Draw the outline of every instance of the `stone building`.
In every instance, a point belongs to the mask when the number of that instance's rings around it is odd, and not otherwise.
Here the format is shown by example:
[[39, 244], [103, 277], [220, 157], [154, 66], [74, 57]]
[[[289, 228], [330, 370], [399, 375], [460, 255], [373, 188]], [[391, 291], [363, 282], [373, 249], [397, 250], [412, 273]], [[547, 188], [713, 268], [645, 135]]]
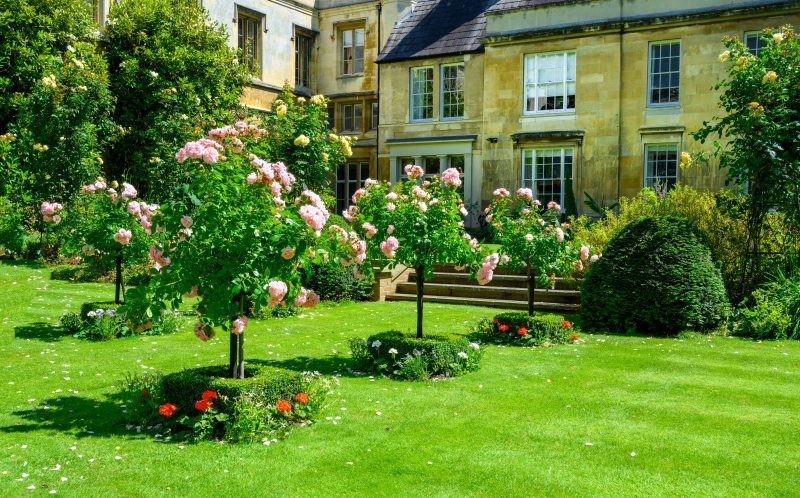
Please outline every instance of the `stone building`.
[[678, 166], [680, 152], [701, 149], [689, 134], [720, 112], [717, 105], [719, 93], [711, 88], [725, 76], [725, 66], [717, 57], [724, 49], [721, 38], [734, 35], [745, 40], [755, 53], [765, 42], [760, 36], [761, 29], [797, 23], [800, 2], [781, 0], [703, 0], [666, 2], [654, 0], [419, 0], [412, 14], [396, 26], [378, 59], [381, 73], [381, 109], [379, 174], [382, 179], [396, 181], [404, 163], [415, 162], [432, 174], [452, 164], [463, 168], [469, 201], [486, 205], [494, 188], [532, 187], [541, 201], [557, 200], [563, 207], [566, 189], [572, 188], [580, 211], [584, 191], [607, 205], [622, 196], [633, 196], [644, 187], [679, 182], [698, 188], [723, 188], [725, 175], [713, 164], [682, 171]]

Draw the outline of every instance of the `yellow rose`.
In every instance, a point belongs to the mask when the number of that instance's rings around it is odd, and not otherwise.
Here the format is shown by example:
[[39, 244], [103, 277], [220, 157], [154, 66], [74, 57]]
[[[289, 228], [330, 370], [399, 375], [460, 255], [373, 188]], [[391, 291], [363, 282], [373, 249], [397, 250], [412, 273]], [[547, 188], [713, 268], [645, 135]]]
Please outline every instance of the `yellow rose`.
[[729, 60], [730, 56], [730, 51], [726, 51], [719, 55], [719, 61], [721, 62], [725, 62]]
[[280, 117], [284, 117], [287, 112], [287, 106], [283, 104], [282, 104], [277, 107], [277, 115]]
[[775, 45], [777, 45], [781, 43], [784, 37], [784, 34], [781, 32], [777, 33], [775, 33], [773, 34], [773, 38]]
[[297, 146], [306, 146], [310, 143], [310, 139], [304, 135], [301, 134], [301, 135], [297, 137], [294, 141], [294, 145]]
[[777, 79], [777, 75], [774, 71], [770, 71], [766, 73], [762, 79], [762, 83], [764, 84], [768, 83], [773, 82]]

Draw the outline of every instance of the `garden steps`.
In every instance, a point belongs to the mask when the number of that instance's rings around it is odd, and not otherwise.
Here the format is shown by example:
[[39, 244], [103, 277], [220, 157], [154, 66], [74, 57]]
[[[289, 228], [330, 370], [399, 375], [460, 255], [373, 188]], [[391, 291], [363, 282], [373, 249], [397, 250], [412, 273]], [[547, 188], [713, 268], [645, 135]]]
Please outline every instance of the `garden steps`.
[[[463, 304], [511, 309], [527, 309], [528, 292], [526, 275], [518, 272], [509, 272], [503, 268], [498, 268], [489, 284], [481, 287], [466, 270], [457, 270], [451, 265], [436, 265], [433, 278], [425, 281], [424, 292], [424, 301], [434, 303]], [[581, 281], [556, 278], [554, 289], [547, 290], [537, 285], [534, 306], [536, 310], [560, 313], [578, 313], [580, 308], [580, 291], [576, 289]], [[416, 274], [411, 271], [406, 282], [398, 283], [394, 292], [386, 296], [387, 301], [416, 301]]]

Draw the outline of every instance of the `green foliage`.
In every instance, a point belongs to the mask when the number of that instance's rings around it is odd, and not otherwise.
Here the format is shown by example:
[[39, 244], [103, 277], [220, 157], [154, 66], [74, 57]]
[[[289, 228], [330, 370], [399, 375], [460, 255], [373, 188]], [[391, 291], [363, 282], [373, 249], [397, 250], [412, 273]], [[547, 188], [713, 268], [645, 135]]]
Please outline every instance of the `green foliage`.
[[428, 335], [424, 340], [396, 331], [389, 331], [370, 336], [366, 341], [360, 338], [353, 338], [349, 340], [352, 356], [358, 368], [383, 375], [417, 381], [426, 381], [435, 376], [454, 377], [477, 369], [485, 351], [477, 344], [463, 337], [448, 337]]
[[73, 335], [81, 332], [84, 326], [84, 323], [79, 313], [63, 313], [60, 318], [60, 322], [61, 326], [66, 333], [70, 335]]
[[197, 1], [144, 0], [140, 1], [113, 3], [109, 23], [105, 29], [111, 86], [117, 102], [113, 119], [119, 127], [119, 135], [111, 148], [108, 172], [111, 178], [129, 177], [145, 199], [163, 202], [181, 196], [176, 189], [185, 182], [186, 169], [173, 158], [175, 151], [193, 137], [200, 135], [203, 131], [233, 121], [234, 113], [241, 111], [239, 99], [249, 78], [247, 65], [238, 64], [236, 52], [230, 48], [227, 28], [211, 22], [207, 13]]
[[352, 270], [337, 263], [324, 263], [312, 266], [312, 272], [311, 276], [304, 285], [318, 293], [321, 299], [327, 301], [365, 301], [371, 299], [373, 292], [372, 286], [375, 278], [370, 274], [364, 278], [359, 278], [355, 276]]
[[544, 347], [576, 341], [576, 331], [573, 327], [573, 324], [558, 315], [539, 314], [531, 316], [524, 312], [508, 312], [497, 315], [492, 319], [485, 317], [481, 319], [473, 329], [474, 337], [479, 338], [483, 341], [493, 343], [532, 347]]
[[[316, 373], [307, 372], [301, 373], [271, 368], [259, 365], [250, 365], [246, 379], [226, 379], [226, 367], [207, 367], [184, 370], [161, 377], [158, 387], [152, 390], [155, 402], [138, 416], [149, 423], [158, 420], [177, 435], [197, 439], [218, 438], [236, 442], [241, 441], [253, 442], [272, 437], [281, 438], [288, 434], [283, 428], [289, 425], [304, 425], [312, 423], [312, 419], [323, 407], [331, 382]], [[212, 407], [206, 410], [197, 409], [196, 404], [207, 391], [213, 391], [217, 398], [211, 398]], [[164, 403], [171, 403], [177, 407], [174, 413], [168, 416], [158, 414], [158, 408]], [[288, 411], [280, 411], [276, 405], [279, 401], [287, 401], [292, 408]], [[131, 392], [139, 391], [142, 383], [130, 382], [126, 389]], [[309, 398], [306, 403], [297, 397], [303, 393]]]
[[564, 200], [565, 216], [568, 217], [573, 216], [577, 216], [578, 212], [577, 207], [574, 190], [573, 180], [570, 176], [569, 178], [565, 179], [565, 183], [564, 190], [565, 188]]
[[734, 334], [750, 337], [761, 340], [800, 339], [800, 277], [786, 277], [781, 274], [776, 280], [753, 292], [754, 306], [750, 309], [745, 308], [738, 311], [733, 329]]
[[296, 98], [287, 83], [277, 99], [272, 102], [272, 111], [264, 121], [264, 127], [270, 131], [264, 141], [268, 152], [266, 156], [273, 162], [281, 161], [287, 164], [301, 186], [317, 190], [326, 185], [336, 165], [344, 163], [352, 154], [352, 146], [357, 141], [354, 137], [334, 135], [327, 128], [327, 101], [320, 96], [313, 96], [308, 103], [303, 97]]
[[13, 205], [10, 200], [4, 197], [0, 197], [0, 256], [19, 254], [23, 251], [24, 237], [24, 232], [22, 222], [23, 217], [22, 212]]
[[[737, 203], [735, 192], [729, 191], [712, 192], [708, 191], [699, 192], [687, 186], [675, 184], [664, 197], [656, 196], [650, 188], [643, 189], [635, 198], [620, 198], [619, 215], [605, 209], [603, 219], [595, 222], [586, 217], [571, 220], [571, 230], [575, 240], [590, 247], [595, 251], [602, 252], [609, 241], [631, 222], [642, 217], [662, 218], [675, 216], [689, 219], [705, 234], [715, 259], [719, 261], [722, 274], [732, 302], [739, 302], [742, 297], [739, 293], [742, 267], [745, 263], [745, 245], [741, 242], [747, 238], [747, 223]], [[765, 252], [784, 252], [792, 241], [781, 214], [768, 215], [761, 250]]]
[[798, 147], [796, 127], [800, 105], [800, 76], [796, 70], [800, 59], [800, 41], [790, 25], [776, 29], [765, 29], [762, 36], [768, 41], [755, 58], [737, 37], [727, 37], [723, 40], [727, 49], [720, 57], [720, 62], [726, 62], [728, 77], [716, 85], [715, 90], [724, 89], [719, 105], [725, 112], [724, 117], [715, 117], [712, 122], [704, 122], [704, 127], [692, 135], [702, 143], [716, 135], [726, 143], [714, 142], [714, 156], [719, 159], [719, 168], [725, 171], [729, 180], [741, 189], [747, 188], [752, 197], [750, 205], [763, 212], [775, 207], [786, 214], [790, 221], [796, 225], [800, 220], [800, 153]]
[[641, 218], [625, 226], [605, 247], [603, 256], [591, 268], [581, 286], [581, 315], [584, 328], [593, 332], [609, 332], [630, 331], [661, 334], [676, 334], [684, 330], [710, 330], [721, 324], [728, 317], [728, 302], [719, 268], [715, 264], [705, 236], [690, 220], [674, 217], [660, 218]]
[[[584, 204], [588, 206], [594, 213], [600, 215], [601, 219], [605, 218], [609, 212], [620, 205], [620, 203], [616, 202], [605, 207], [602, 200], [598, 203], [593, 197], [586, 192], [584, 192], [584, 196], [588, 199], [584, 200]], [[571, 216], [568, 212], [566, 216]], [[574, 215], [577, 216], [577, 213]]]

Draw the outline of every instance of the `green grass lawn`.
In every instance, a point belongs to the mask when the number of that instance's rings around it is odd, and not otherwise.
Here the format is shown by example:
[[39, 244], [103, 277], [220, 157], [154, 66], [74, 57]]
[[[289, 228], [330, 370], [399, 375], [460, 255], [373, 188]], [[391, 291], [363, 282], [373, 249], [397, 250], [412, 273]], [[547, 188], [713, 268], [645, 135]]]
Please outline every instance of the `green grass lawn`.
[[[227, 336], [203, 344], [193, 336], [189, 322], [180, 334], [92, 343], [61, 336], [55, 326], [62, 311], [78, 309], [83, 301], [113, 298], [113, 285], [47, 281], [47, 271], [34, 265], [4, 262], [0, 267], [0, 472], [0, 496], [35, 496], [56, 490], [58, 496], [281, 496], [292, 497], [399, 496], [520, 496], [798, 496], [800, 490], [800, 344], [796, 342], [757, 342], [721, 337], [686, 340], [622, 336], [582, 336], [584, 343], [537, 350], [489, 346], [481, 370], [453, 380], [415, 384], [350, 375], [347, 339], [393, 328], [411, 329], [415, 322], [414, 303], [362, 303], [320, 308], [294, 318], [253, 322], [248, 330], [246, 356], [280, 366], [339, 375], [340, 384], [317, 425], [294, 429], [288, 438], [274, 445], [157, 443], [151, 431], [129, 431], [118, 423], [121, 409], [113, 394], [126, 373], [160, 370], [166, 372], [227, 361]], [[489, 309], [429, 304], [424, 308], [428, 331], [462, 333], [479, 317], [494, 313]]]

